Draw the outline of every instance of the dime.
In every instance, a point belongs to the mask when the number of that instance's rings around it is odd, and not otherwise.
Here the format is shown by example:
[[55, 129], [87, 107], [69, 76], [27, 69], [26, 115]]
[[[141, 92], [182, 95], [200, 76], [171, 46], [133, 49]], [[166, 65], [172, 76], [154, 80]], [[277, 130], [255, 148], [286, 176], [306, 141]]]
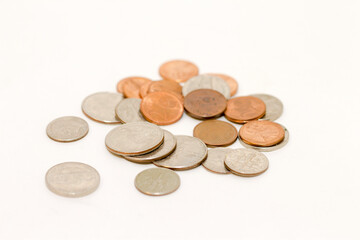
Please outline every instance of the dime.
[[265, 115], [266, 108], [265, 103], [261, 100], [258, 98], [250, 96], [246, 96], [248, 97], [240, 97], [234, 98], [229, 100], [227, 104], [227, 108], [225, 112], [225, 116], [228, 120], [233, 122], [242, 124], [252, 120], [255, 120], [260, 118]]
[[233, 174], [241, 176], [248, 177], [256, 176], [264, 172], [268, 169], [269, 163], [267, 157], [263, 154], [255, 150], [251, 149], [235, 149], [226, 155], [225, 163], [225, 167], [230, 170]]
[[194, 129], [193, 133], [194, 137], [201, 139], [204, 143], [210, 147], [226, 146], [230, 145], [236, 141], [237, 137], [237, 131], [235, 127], [231, 124], [223, 121], [217, 120], [207, 120], [209, 121], [204, 121], [198, 124]]
[[183, 94], [186, 98], [186, 95], [195, 90], [200, 89], [212, 89], [217, 91], [224, 95], [225, 98], [228, 99], [230, 98], [230, 88], [226, 81], [221, 78], [216, 76], [204, 75], [200, 75], [192, 78], [188, 80], [185, 84], [183, 88]]
[[281, 101], [277, 98], [271, 95], [265, 94], [254, 94], [250, 96], [252, 96], [256, 97], [260, 99], [265, 102], [266, 108], [266, 112], [262, 119], [271, 121], [275, 121], [277, 119], [282, 115], [283, 109], [283, 105]]
[[151, 81], [150, 79], [142, 77], [130, 77], [125, 79], [122, 87], [124, 96], [128, 98], [140, 98], [140, 90], [141, 86]]
[[229, 148], [223, 148], [219, 147], [221, 148], [216, 148], [208, 150], [208, 154], [207, 158], [202, 164], [204, 168], [212, 172], [222, 174], [227, 174], [231, 172], [225, 168], [224, 162], [227, 154], [231, 152], [233, 150]]
[[53, 140], [60, 142], [71, 142], [79, 140], [86, 136], [89, 130], [89, 128], [88, 123], [84, 120], [78, 117], [68, 116], [64, 117], [61, 117], [54, 120], [48, 124], [46, 131], [48, 136]]
[[143, 117], [140, 111], [140, 107], [141, 99], [135, 98], [127, 98], [123, 100], [115, 107], [115, 112], [119, 120], [123, 123], [137, 122], [141, 122], [146, 121]]
[[147, 95], [148, 91], [149, 88], [151, 83], [153, 82], [151, 81], [149, 82], [147, 82], [143, 84], [140, 88], [140, 97], [143, 98]]
[[162, 80], [158, 81], [155, 81], [151, 82], [150, 87], [149, 85], [148, 93], [157, 92], [173, 92], [178, 94], [182, 94], [182, 88], [180, 84], [176, 82], [167, 80]]
[[172, 154], [165, 158], [161, 160], [152, 162], [157, 166], [167, 168], [175, 170], [188, 170], [196, 167], [200, 165], [205, 159], [207, 155], [207, 147], [202, 141], [197, 138], [189, 136], [177, 135], [179, 136], [175, 136], [177, 141], [177, 146], [175, 150]]
[[162, 78], [166, 80], [169, 80], [177, 82], [184, 82], [193, 77], [197, 75], [199, 71], [198, 67], [194, 64], [190, 62], [181, 60], [174, 60], [165, 63], [160, 66], [159, 73]]
[[83, 163], [75, 162], [66, 162], [54, 166], [47, 171], [45, 179], [46, 183], [49, 190], [58, 195], [65, 197], [82, 197], [90, 194], [95, 191], [98, 187], [100, 182], [100, 177], [98, 172], [92, 167]]
[[172, 193], [178, 189], [180, 185], [180, 178], [177, 173], [171, 170], [162, 168], [151, 168], [143, 171], [138, 174], [135, 179], [135, 187], [141, 192], [147, 195], [154, 196], [159, 196], [166, 195]]
[[236, 93], [238, 89], [238, 85], [237, 81], [233, 78], [229, 76], [224, 74], [208, 73], [204, 75], [210, 75], [219, 77], [226, 81], [230, 88], [230, 92], [231, 96], [234, 96]]
[[159, 147], [163, 142], [164, 134], [162, 129], [153, 124], [145, 122], [131, 122], [133, 123], [128, 123], [115, 128], [108, 133], [105, 140], [106, 147], [113, 152], [117, 154], [124, 155], [138, 155], [147, 153]]
[[123, 95], [119, 93], [99, 92], [89, 96], [83, 101], [82, 106], [82, 110], [85, 115], [91, 119], [101, 123], [121, 123], [116, 117], [115, 108], [123, 98]]

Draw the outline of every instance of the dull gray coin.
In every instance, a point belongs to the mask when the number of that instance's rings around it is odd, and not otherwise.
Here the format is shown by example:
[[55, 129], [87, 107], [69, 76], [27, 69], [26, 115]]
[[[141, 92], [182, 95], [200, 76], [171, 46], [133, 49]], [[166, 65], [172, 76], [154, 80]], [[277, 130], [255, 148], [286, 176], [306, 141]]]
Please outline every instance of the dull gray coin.
[[152, 162], [157, 166], [167, 168], [174, 170], [188, 170], [196, 167], [200, 165], [205, 159], [207, 155], [207, 148], [205, 144], [199, 139], [194, 137], [179, 135], [175, 136], [177, 141], [177, 145], [175, 150], [172, 154], [161, 160], [156, 161]]
[[277, 98], [271, 95], [265, 94], [254, 94], [250, 96], [252, 96], [256, 97], [260, 99], [265, 103], [266, 107], [266, 112], [264, 116], [261, 119], [272, 121], [274, 121], [279, 118], [282, 114], [283, 110], [283, 105], [281, 101]]
[[86, 164], [81, 163], [77, 162], [66, 162], [54, 166], [47, 171], [45, 179], [46, 183], [49, 190], [58, 195], [66, 197], [82, 197], [92, 193], [98, 188], [100, 181], [100, 177], [98, 172], [92, 167]]
[[124, 124], [115, 128], [108, 133], [105, 140], [106, 147], [114, 153], [122, 155], [138, 155], [147, 153], [159, 147], [163, 143], [164, 135], [164, 131], [156, 125], [150, 123], [144, 122], [134, 122], [130, 123]]
[[120, 93], [101, 92], [90, 95], [85, 99], [82, 104], [82, 110], [85, 115], [91, 119], [101, 123], [122, 123], [116, 116], [115, 111], [115, 107], [119, 104], [122, 99], [123, 101], [123, 95]]
[[231, 172], [225, 167], [224, 162], [227, 154], [231, 152], [234, 149], [218, 147], [220, 148], [216, 148], [208, 150], [208, 155], [206, 159], [202, 164], [204, 168], [212, 172], [222, 174], [227, 174]]
[[229, 99], [230, 97], [230, 88], [226, 81], [221, 78], [216, 76], [206, 75], [199, 75], [190, 79], [186, 82], [185, 83], [182, 90], [184, 96], [193, 91], [199, 89], [212, 89], [217, 91], [224, 95], [225, 98]]
[[78, 117], [68, 116], [64, 117], [61, 117], [56, 119], [49, 123], [46, 130], [48, 137], [52, 139], [53, 140], [60, 142], [71, 142], [79, 140], [86, 136], [89, 130], [89, 128], [88, 123], [84, 120]]
[[138, 122], [142, 122], [146, 121], [142, 115], [140, 111], [140, 107], [141, 99], [135, 98], [125, 98], [127, 99], [123, 99], [117, 106], [116, 105], [115, 112], [119, 120], [123, 123]]

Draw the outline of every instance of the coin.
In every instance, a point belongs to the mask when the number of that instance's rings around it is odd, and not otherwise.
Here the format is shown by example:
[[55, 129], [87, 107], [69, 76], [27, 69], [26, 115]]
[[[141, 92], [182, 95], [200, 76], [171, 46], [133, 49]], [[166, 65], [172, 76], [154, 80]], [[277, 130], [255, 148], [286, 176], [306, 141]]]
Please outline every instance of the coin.
[[188, 170], [196, 167], [200, 165], [205, 159], [207, 155], [207, 148], [205, 144], [199, 139], [194, 137], [189, 136], [177, 135], [176, 138], [177, 142], [177, 146], [175, 150], [172, 154], [165, 158], [161, 160], [156, 161], [152, 162], [157, 166], [167, 168], [175, 170]]
[[89, 128], [88, 123], [84, 120], [78, 117], [68, 116], [64, 117], [61, 117], [54, 120], [48, 124], [46, 131], [48, 136], [53, 140], [60, 142], [71, 142], [79, 140], [86, 136], [89, 130]]
[[212, 172], [222, 174], [227, 174], [231, 172], [229, 170], [225, 168], [224, 162], [227, 154], [231, 152], [232, 150], [233, 149], [218, 147], [220, 148], [216, 148], [208, 150], [208, 155], [206, 159], [202, 164], [204, 168]]
[[200, 75], [194, 77], [190, 79], [184, 84], [183, 89], [183, 94], [185, 97], [191, 92], [198, 89], [212, 89], [219, 92], [224, 95], [225, 98], [228, 99], [230, 98], [230, 88], [226, 81], [221, 78], [216, 76], [204, 75]]
[[123, 98], [123, 95], [119, 93], [99, 92], [89, 96], [83, 101], [82, 106], [82, 110], [85, 115], [91, 119], [101, 123], [121, 123], [117, 118], [115, 112], [115, 108]]
[[191, 92], [185, 97], [184, 102], [184, 108], [189, 114], [191, 116], [198, 119], [205, 119], [217, 117], [221, 116], [225, 110], [227, 105], [227, 101], [225, 97], [220, 93], [214, 90], [210, 89], [199, 89]]
[[210, 147], [225, 146], [230, 145], [236, 141], [237, 137], [237, 131], [235, 127], [231, 124], [223, 121], [217, 120], [208, 120], [200, 123], [195, 127], [193, 132], [193, 136], [201, 140]]
[[143, 98], [147, 95], [148, 91], [149, 88], [151, 83], [153, 82], [151, 81], [149, 82], [147, 82], [143, 84], [140, 88], [140, 97]]
[[119, 81], [116, 88], [118, 89], [116, 90], [120, 93], [123, 93], [123, 86], [125, 82], [126, 79], [123, 79]]
[[166, 195], [172, 193], [178, 189], [180, 185], [180, 178], [177, 173], [171, 170], [162, 168], [151, 168], [143, 171], [138, 174], [135, 179], [135, 187], [142, 193], [152, 196], [159, 196]]
[[176, 82], [167, 80], [162, 80], [158, 81], [155, 81], [151, 82], [150, 87], [149, 85], [148, 93], [157, 92], [173, 92], [178, 94], [182, 94], [182, 88], [180, 84]]
[[153, 124], [145, 122], [134, 122], [130, 123], [124, 124], [115, 128], [108, 133], [105, 140], [106, 147], [113, 152], [117, 154], [126, 155], [137, 155], [144, 154], [150, 152], [160, 146], [163, 142], [164, 134], [162, 129]]
[[265, 103], [261, 100], [258, 98], [250, 96], [245, 96], [247, 97], [237, 97], [229, 100], [227, 104], [227, 108], [225, 112], [225, 117], [230, 121], [237, 123], [245, 123], [249, 121], [258, 119], [265, 115], [266, 108]]
[[137, 122], [141, 122], [146, 121], [143, 117], [140, 111], [140, 107], [141, 99], [135, 98], [125, 98], [127, 99], [123, 99], [117, 106], [116, 105], [115, 112], [119, 120], [123, 123]]
[[140, 98], [140, 90], [141, 86], [151, 81], [150, 79], [142, 77], [129, 77], [125, 79], [122, 87], [124, 96], [128, 98]]
[[256, 176], [264, 172], [268, 169], [269, 163], [267, 157], [263, 154], [255, 150], [251, 149], [235, 149], [226, 155], [225, 163], [225, 167], [230, 170], [233, 174], [241, 176], [248, 177]]
[[265, 103], [266, 107], [266, 112], [262, 119], [271, 121], [275, 121], [277, 119], [282, 115], [283, 109], [283, 105], [281, 101], [277, 98], [271, 95], [265, 94], [254, 94], [250, 96], [252, 96], [256, 97], [260, 99]]
[[49, 190], [58, 195], [65, 197], [73, 197], [71, 198], [82, 197], [88, 195], [95, 191], [98, 187], [100, 182], [100, 177], [98, 172], [92, 167], [86, 164], [77, 162], [66, 162], [54, 166], [47, 171], [45, 178], [46, 184]]
[[226, 81], [230, 88], [230, 92], [231, 96], [234, 96], [236, 93], [238, 89], [238, 85], [237, 81], [233, 78], [227, 75], [223, 74], [212, 73], [208, 73], [204, 75], [210, 75], [219, 77]]
[[168, 125], [177, 122], [182, 116], [184, 111], [183, 106], [181, 102], [177, 97], [170, 93], [164, 92], [153, 92], [155, 93], [150, 93], [141, 101], [140, 109], [145, 119], [149, 121], [158, 125]]
[[159, 73], [162, 78], [166, 80], [169, 80], [177, 82], [184, 82], [193, 77], [197, 75], [199, 71], [198, 67], [194, 64], [190, 62], [182, 60], [174, 60], [165, 63], [160, 66]]

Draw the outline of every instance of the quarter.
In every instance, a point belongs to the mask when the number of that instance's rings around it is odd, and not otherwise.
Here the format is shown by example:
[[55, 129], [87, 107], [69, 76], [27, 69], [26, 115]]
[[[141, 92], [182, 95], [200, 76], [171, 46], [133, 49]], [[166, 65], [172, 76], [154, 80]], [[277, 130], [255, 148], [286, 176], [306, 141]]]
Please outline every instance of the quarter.
[[183, 94], [185, 97], [191, 92], [198, 89], [211, 89], [220, 92], [227, 99], [231, 98], [230, 97], [230, 88], [226, 81], [221, 78], [216, 76], [206, 75], [200, 75], [194, 77], [190, 79], [184, 84], [183, 89]]
[[115, 111], [116, 115], [121, 122], [124, 123], [137, 122], [141, 122], [146, 121], [143, 117], [140, 111], [140, 107], [141, 99], [135, 98], [127, 98], [125, 99], [124, 99], [116, 106]]
[[271, 121], [275, 121], [276, 120], [282, 115], [283, 111], [283, 105], [281, 101], [277, 98], [271, 95], [265, 94], [254, 94], [250, 96], [252, 96], [256, 97], [260, 99], [265, 102], [266, 108], [266, 112], [262, 119]]
[[230, 92], [231, 96], [234, 96], [236, 93], [238, 89], [238, 85], [237, 81], [233, 78], [227, 75], [223, 74], [212, 73], [208, 73], [204, 75], [210, 75], [219, 77], [226, 81], [230, 88]]
[[81, 118], [77, 117], [69, 116], [65, 116], [67, 117], [61, 117], [56, 119], [49, 123], [46, 130], [48, 137], [52, 139], [53, 140], [60, 142], [71, 142], [79, 140], [86, 136], [89, 130], [89, 127], [87, 122]]
[[204, 168], [212, 172], [222, 174], [227, 174], [231, 172], [225, 167], [224, 162], [227, 154], [231, 152], [232, 150], [233, 149], [218, 147], [220, 148], [216, 148], [208, 150], [208, 155], [206, 159], [202, 164]]

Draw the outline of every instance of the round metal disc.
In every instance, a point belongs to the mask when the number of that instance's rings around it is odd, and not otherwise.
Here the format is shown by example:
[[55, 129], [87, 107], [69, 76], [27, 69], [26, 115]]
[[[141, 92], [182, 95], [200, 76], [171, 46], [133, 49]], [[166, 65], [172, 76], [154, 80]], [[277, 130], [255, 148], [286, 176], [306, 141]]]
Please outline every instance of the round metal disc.
[[260, 99], [265, 103], [266, 107], [266, 112], [264, 116], [261, 119], [272, 121], [274, 121], [279, 118], [282, 114], [283, 110], [283, 105], [281, 101], [277, 98], [271, 95], [265, 94], [254, 94], [250, 96], [252, 96], [256, 97]]
[[216, 76], [206, 75], [199, 75], [190, 79], [184, 84], [183, 89], [183, 95], [185, 96], [191, 92], [198, 89], [212, 89], [217, 91], [224, 95], [225, 98], [229, 99], [230, 97], [230, 88], [226, 81], [221, 78]]
[[222, 174], [229, 174], [230, 172], [229, 170], [225, 168], [224, 162], [227, 154], [231, 152], [234, 149], [226, 148], [216, 148], [208, 150], [208, 155], [206, 159], [202, 164], [204, 168], [212, 172]]
[[53, 140], [60, 142], [71, 142], [79, 140], [86, 136], [89, 130], [89, 128], [88, 123], [84, 120], [78, 117], [68, 116], [64, 117], [61, 117], [54, 120], [48, 124], [46, 131], [48, 136]]
[[135, 98], [127, 98], [123, 100], [116, 106], [115, 111], [118, 118], [122, 123], [138, 122], [142, 122], [146, 121], [142, 115], [140, 111], [140, 107], [141, 99]]

